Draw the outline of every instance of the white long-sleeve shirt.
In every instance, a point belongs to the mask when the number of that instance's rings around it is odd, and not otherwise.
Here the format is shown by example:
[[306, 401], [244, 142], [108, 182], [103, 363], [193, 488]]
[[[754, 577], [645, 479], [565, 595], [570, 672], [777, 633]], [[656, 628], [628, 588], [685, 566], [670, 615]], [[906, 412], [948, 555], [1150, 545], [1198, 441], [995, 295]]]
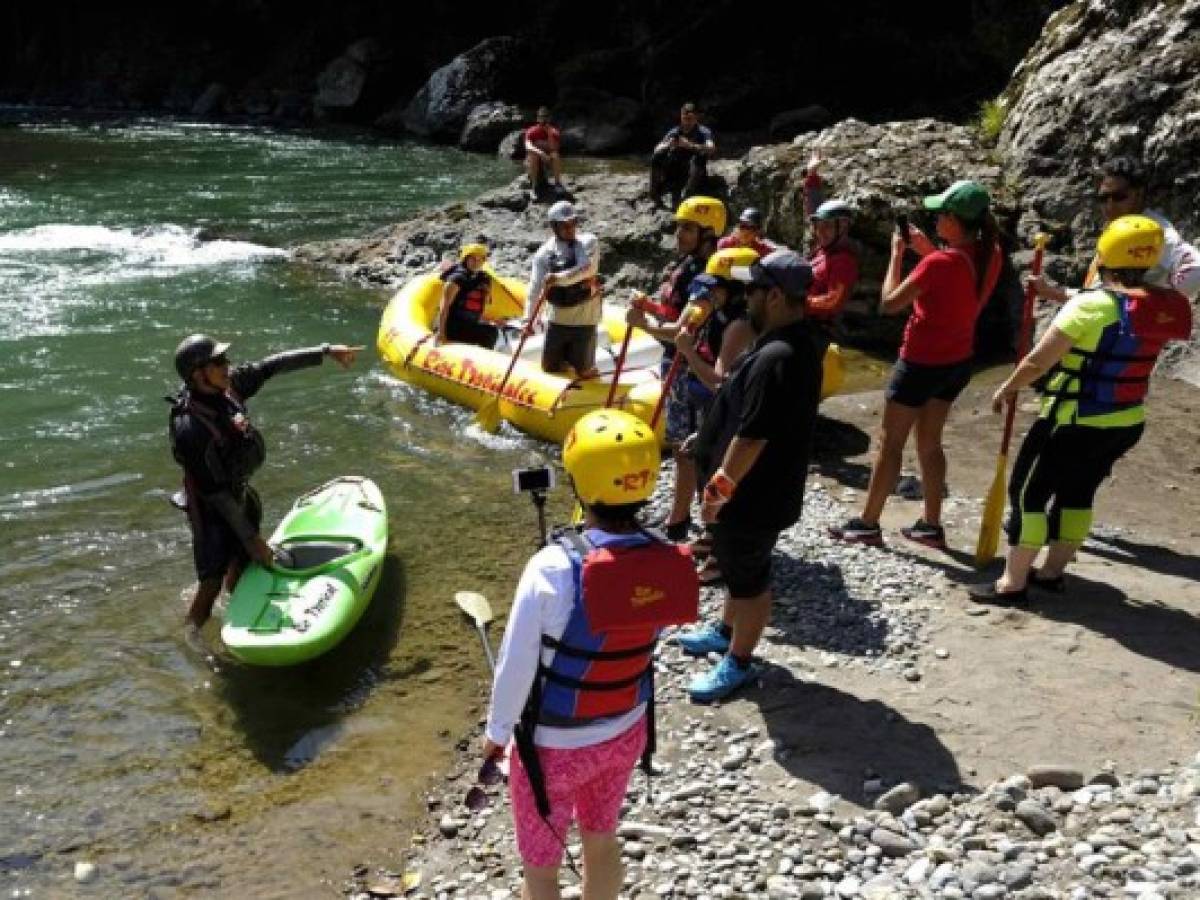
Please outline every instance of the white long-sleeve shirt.
[[[567, 255], [572, 251], [571, 243], [553, 236], [537, 249], [532, 259], [530, 280], [527, 288], [525, 316], [527, 320], [532, 317], [533, 307], [540, 295], [553, 258], [557, 254]], [[567, 286], [595, 277], [598, 271], [599, 255], [599, 245], [596, 237], [593, 233], [579, 232], [575, 239], [575, 267], [556, 274], [556, 285]], [[602, 300], [598, 292], [590, 299], [572, 307], [555, 307], [547, 301], [541, 305], [547, 321], [570, 326], [595, 326], [600, 322], [602, 315]]]
[[[573, 606], [575, 587], [572, 563], [562, 546], [549, 545], [530, 558], [519, 582], [498, 658], [486, 731], [486, 738], [502, 746], [507, 744], [523, 710], [536, 676], [539, 658], [549, 667], [556, 651], [542, 646], [542, 635], [560, 639], [566, 628]], [[577, 727], [537, 726], [534, 737], [535, 743], [549, 748], [570, 749], [594, 745], [618, 736], [637, 723], [647, 710], [643, 702], [628, 713]], [[589, 529], [585, 535], [594, 546], [627, 546], [645, 543], [645, 536], [638, 534], [615, 534], [597, 529]]]
[[[1179, 232], [1160, 211], [1146, 209], [1139, 213], [1158, 223], [1164, 230], [1164, 250], [1159, 264], [1146, 272], [1145, 281], [1149, 285], [1176, 290], [1195, 302], [1200, 293], [1200, 251], [1182, 238]], [[1085, 289], [1099, 286], [1098, 260], [1094, 259], [1085, 279]]]

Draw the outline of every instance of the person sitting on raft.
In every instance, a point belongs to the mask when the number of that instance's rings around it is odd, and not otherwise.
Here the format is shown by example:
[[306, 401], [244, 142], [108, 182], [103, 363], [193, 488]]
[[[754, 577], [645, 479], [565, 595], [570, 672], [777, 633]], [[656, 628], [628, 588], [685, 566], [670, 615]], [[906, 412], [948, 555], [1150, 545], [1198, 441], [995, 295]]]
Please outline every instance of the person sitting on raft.
[[[1003, 258], [986, 188], [974, 181], [960, 180], [938, 195], [924, 198], [924, 207], [936, 212], [936, 233], [947, 245], [939, 250], [917, 227], [910, 227], [908, 240], [897, 228], [893, 235], [890, 262], [882, 285], [880, 311], [888, 315], [912, 308], [888, 387], [876, 458], [873, 465], [862, 514], [828, 530], [832, 537], [879, 547], [883, 543], [879, 519], [898, 479], [908, 438], [915, 427], [918, 461], [923, 489], [924, 514], [915, 524], [900, 531], [907, 539], [943, 550], [946, 542], [940, 516], [947, 470], [941, 435], [954, 401], [970, 381], [976, 319], [997, 283]], [[902, 277], [903, 259], [909, 244], [921, 260], [907, 278]]]
[[759, 257], [767, 255], [782, 246], [763, 237], [764, 219], [762, 212], [754, 207], [747, 207], [740, 214], [732, 232], [719, 240], [717, 244], [718, 250], [742, 247], [753, 249]]
[[[1012, 605], [1025, 601], [1028, 584], [1055, 592], [1064, 591], [1064, 572], [1090, 531], [1095, 493], [1116, 462], [1137, 444], [1145, 428], [1145, 399], [1156, 360], [1166, 342], [1191, 338], [1192, 314], [1188, 298], [1174, 289], [1151, 286], [1145, 279], [1161, 262], [1166, 241], [1163, 227], [1155, 220], [1139, 214], [1116, 218], [1100, 236], [1097, 249], [1099, 287], [1075, 294], [1058, 312], [1045, 335], [993, 396], [993, 410], [998, 413], [1025, 387], [1050, 373], [1039, 415], [1023, 441], [1008, 486], [1010, 509], [1006, 530], [1009, 543], [1004, 572], [997, 581], [971, 587], [968, 592], [976, 602]], [[1040, 569], [1032, 566], [1043, 545], [1049, 548]]]
[[583, 853], [583, 896], [595, 900], [616, 900], [624, 881], [616, 830], [628, 783], [639, 757], [648, 772], [654, 745], [654, 650], [662, 627], [696, 621], [699, 589], [687, 549], [658, 541], [641, 528], [636, 515], [654, 492], [660, 461], [657, 437], [644, 422], [620, 410], [596, 410], [579, 419], [564, 441], [563, 464], [585, 513], [584, 529], [556, 531], [553, 542], [530, 558], [516, 590], [496, 668], [483, 746], [484, 760], [495, 760], [515, 738], [509, 785], [518, 852], [524, 865], [524, 898], [559, 898], [558, 873], [572, 820], [578, 821]]
[[532, 320], [539, 299], [544, 290], [547, 324], [541, 360], [542, 370], [552, 374], [566, 373], [581, 379], [593, 378], [599, 373], [595, 365], [597, 329], [603, 314], [602, 297], [597, 284], [599, 246], [595, 234], [577, 231], [578, 216], [575, 206], [568, 201], [558, 201], [547, 210], [547, 220], [553, 235], [534, 253], [526, 298], [525, 327], [532, 329], [535, 324]]
[[492, 349], [498, 336], [498, 329], [482, 319], [490, 295], [491, 277], [483, 268], [488, 256], [487, 247], [479, 243], [469, 243], [461, 248], [458, 262], [441, 275], [444, 285], [434, 342], [438, 345], [448, 342], [464, 343]]
[[321, 364], [325, 356], [331, 356], [344, 368], [350, 367], [356, 356], [355, 348], [330, 344], [273, 355], [260, 361], [232, 367], [227, 354], [230, 345], [199, 333], [185, 338], [175, 350], [175, 369], [184, 384], [173, 398], [168, 430], [172, 454], [184, 471], [183, 483], [198, 585], [186, 617], [190, 628], [199, 629], [208, 620], [224, 579], [226, 590], [233, 591], [244, 565], [252, 559], [266, 566], [273, 562], [273, 551], [260, 534], [262, 503], [248, 480], [266, 459], [262, 436], [249, 420], [246, 403], [271, 378], [278, 374]]

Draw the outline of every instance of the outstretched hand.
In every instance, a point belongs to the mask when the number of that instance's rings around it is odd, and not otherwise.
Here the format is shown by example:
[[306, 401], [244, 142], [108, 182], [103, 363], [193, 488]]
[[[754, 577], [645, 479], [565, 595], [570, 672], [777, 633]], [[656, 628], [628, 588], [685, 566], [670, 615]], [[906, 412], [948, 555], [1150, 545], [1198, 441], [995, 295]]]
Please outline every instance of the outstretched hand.
[[806, 167], [806, 176], [812, 176], [818, 174], [820, 168], [824, 161], [820, 148], [813, 151]]

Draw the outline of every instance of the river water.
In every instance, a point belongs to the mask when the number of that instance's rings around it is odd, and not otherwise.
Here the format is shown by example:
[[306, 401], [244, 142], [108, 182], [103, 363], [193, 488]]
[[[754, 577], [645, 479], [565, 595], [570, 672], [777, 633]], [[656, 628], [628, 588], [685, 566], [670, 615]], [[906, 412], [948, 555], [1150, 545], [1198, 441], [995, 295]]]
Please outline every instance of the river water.
[[[517, 569], [534, 542], [534, 511], [510, 493], [509, 469], [538, 462], [549, 448], [506, 431], [493, 438], [475, 433], [467, 413], [413, 393], [384, 372], [372, 349], [384, 297], [292, 263], [285, 248], [301, 241], [364, 234], [426, 205], [473, 196], [514, 176], [510, 164], [448, 150], [348, 136], [324, 138], [246, 128], [144, 121], [71, 123], [9, 110], [0, 119], [0, 896], [138, 896], [154, 890], [293, 897], [329, 893], [356, 861], [402, 860], [406, 823], [422, 813], [418, 787], [439, 769], [472, 716], [484, 671], [476, 637], [452, 605], [454, 589], [482, 590], [503, 610]], [[203, 330], [232, 341], [235, 361], [326, 341], [366, 344], [369, 349], [349, 373], [328, 365], [278, 377], [252, 402], [252, 413], [267, 437], [268, 463], [255, 479], [272, 526], [298, 494], [337, 474], [363, 474], [379, 482], [389, 505], [392, 541], [384, 578], [365, 620], [339, 649], [307, 666], [285, 671], [256, 670], [196, 654], [183, 643], [181, 621], [193, 578], [186, 521], [165, 501], [180, 479], [164, 435], [174, 347], [183, 335]], [[77, 886], [72, 869], [82, 859], [98, 864], [97, 881]]]

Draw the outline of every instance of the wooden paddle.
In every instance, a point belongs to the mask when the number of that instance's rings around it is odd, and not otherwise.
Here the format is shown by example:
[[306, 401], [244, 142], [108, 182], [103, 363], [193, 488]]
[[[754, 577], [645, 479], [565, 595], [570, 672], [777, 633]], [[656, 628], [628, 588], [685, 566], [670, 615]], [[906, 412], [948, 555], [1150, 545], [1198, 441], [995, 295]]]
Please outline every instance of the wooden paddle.
[[524, 347], [526, 340], [536, 321], [547, 292], [544, 287], [535, 303], [529, 319], [529, 326], [522, 329], [522, 333], [507, 369], [493, 397], [484, 402], [476, 413], [475, 420], [479, 427], [492, 434], [498, 429], [501, 419], [499, 407], [499, 401]]
[[495, 661], [487, 635], [487, 627], [494, 618], [487, 600], [482, 594], [470, 591], [457, 591], [455, 595], [455, 602], [466, 615], [473, 620], [479, 634], [491, 671], [495, 672]]
[[[1012, 397], [1008, 402], [1002, 439], [995, 472], [985, 503], [973, 562], [978, 569], [986, 566], [996, 555], [1006, 499], [1006, 483], [1007, 457], [1015, 420], [1016, 398]], [[1034, 303], [1036, 298], [1036, 288], [1032, 284], [1026, 288], [1017, 347], [1017, 364], [1028, 353], [1032, 332]], [[1030, 271], [1031, 276], [1036, 279], [1041, 273], [1043, 258], [1048, 235], [1039, 233], [1035, 238], [1035, 252]]]

